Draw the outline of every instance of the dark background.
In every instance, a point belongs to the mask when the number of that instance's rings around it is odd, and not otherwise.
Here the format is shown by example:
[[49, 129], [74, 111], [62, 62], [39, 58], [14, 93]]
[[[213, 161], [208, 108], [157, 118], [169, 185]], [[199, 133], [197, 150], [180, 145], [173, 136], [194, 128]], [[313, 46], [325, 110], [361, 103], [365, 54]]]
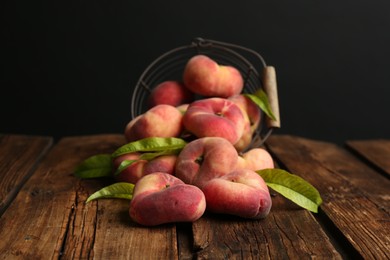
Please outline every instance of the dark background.
[[130, 118], [130, 101], [133, 88], [144, 69], [158, 56], [176, 47], [189, 44], [195, 36], [238, 44], [252, 49], [262, 54], [268, 64], [275, 66], [277, 72], [282, 126], [276, 133], [296, 135], [340, 143], [348, 139], [390, 138], [389, 112], [390, 84], [390, 0], [377, 0], [311, 1], [307, 0], [257, 1], [139, 1], [132, 0], [100, 1], [96, 0], [62, 1], [1, 1], [1, 57], [0, 132], [5, 133], [48, 135], [56, 137], [101, 133], [122, 133], [125, 125]]

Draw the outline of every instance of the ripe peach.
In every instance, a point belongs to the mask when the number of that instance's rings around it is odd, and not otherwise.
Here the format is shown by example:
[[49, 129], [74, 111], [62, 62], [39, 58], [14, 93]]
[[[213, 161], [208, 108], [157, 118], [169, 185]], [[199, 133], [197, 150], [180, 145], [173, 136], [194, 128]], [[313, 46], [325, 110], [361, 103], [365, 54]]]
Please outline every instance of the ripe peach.
[[260, 123], [261, 119], [261, 111], [258, 105], [254, 103], [251, 99], [245, 96], [245, 95], [240, 94], [227, 98], [233, 102], [240, 107], [242, 111], [244, 115], [244, 116], [250, 123], [251, 135], [256, 130]]
[[245, 120], [243, 114], [237, 105], [225, 98], [208, 98], [195, 101], [191, 103], [183, 117], [183, 122], [184, 128], [199, 138], [204, 137], [223, 137], [233, 144], [237, 142], [241, 137], [244, 130]]
[[268, 188], [263, 179], [254, 171], [246, 169], [240, 169], [232, 172], [226, 175], [213, 179], [206, 183], [202, 190], [206, 198], [207, 210], [211, 212], [234, 215], [246, 218], [258, 219], [266, 217], [270, 211], [272, 204], [272, 202]]
[[124, 160], [137, 160], [130, 165], [126, 168], [122, 170], [119, 174], [114, 176], [114, 179], [119, 182], [123, 182], [136, 183], [144, 174], [143, 175], [144, 168], [147, 162], [146, 160], [139, 160], [139, 156], [142, 154], [134, 152], [136, 153], [132, 153], [124, 154], [118, 157], [114, 158], [113, 163], [113, 164], [115, 171]]
[[125, 160], [136, 160], [130, 165], [124, 169], [117, 175], [114, 176], [116, 181], [123, 182], [127, 182], [135, 184], [139, 179], [148, 174], [156, 172], [162, 172], [170, 174], [174, 174], [175, 166], [177, 155], [163, 155], [155, 158], [149, 161], [145, 160], [140, 160], [141, 153], [135, 152], [122, 155], [114, 159], [113, 163], [115, 171], [119, 167], [120, 163]]
[[196, 55], [189, 60], [186, 65], [183, 74], [183, 81], [186, 87], [193, 92], [208, 97], [229, 97], [241, 93], [244, 84], [242, 76], [238, 70], [234, 67], [225, 65], [219, 65], [217, 62], [205, 55]]
[[186, 184], [179, 179], [169, 174], [158, 172], [143, 176], [135, 185], [132, 199], [130, 203], [129, 214], [132, 220], [142, 225], [149, 226], [154, 226], [166, 223], [179, 222], [193, 222], [200, 218], [204, 213], [206, 206], [204, 194], [198, 187]]
[[243, 133], [240, 139], [235, 145], [235, 146], [238, 151], [243, 151], [249, 146], [252, 141], [253, 135], [255, 131], [259, 125], [261, 117], [261, 112], [259, 107], [251, 100], [247, 97], [241, 94], [235, 95], [228, 98], [231, 101], [237, 105], [241, 110], [244, 116], [245, 124]]
[[232, 144], [225, 139], [220, 137], [205, 137], [203, 138], [195, 139], [186, 145], [179, 154], [176, 162], [175, 175], [186, 183], [201, 187], [205, 185], [211, 179], [222, 176], [232, 171], [237, 167], [238, 153]]
[[157, 157], [149, 161], [145, 164], [143, 174], [145, 175], [156, 172], [162, 172], [174, 175], [176, 161], [177, 159], [177, 155], [163, 155], [158, 157]]
[[125, 129], [125, 136], [128, 142], [133, 141], [149, 137], [177, 137], [181, 135], [182, 129], [182, 120], [183, 116], [181, 112], [175, 107], [170, 105], [162, 104], [153, 107], [148, 110], [143, 114], [137, 117], [129, 122]]
[[128, 131], [129, 133], [133, 128], [136, 122], [142, 118], [143, 114], [142, 114], [140, 115], [139, 115], [129, 121], [126, 126], [125, 129], [124, 134], [125, 132], [125, 136], [127, 140], [128, 141], [129, 141], [127, 135], [128, 135]]
[[248, 148], [252, 141], [253, 137], [253, 133], [252, 133], [249, 120], [245, 120], [245, 122], [243, 132], [239, 140], [235, 143], [234, 142], [234, 147], [240, 152], [246, 150], [244, 149]]
[[186, 88], [182, 82], [171, 80], [165, 81], [157, 85], [151, 92], [148, 98], [148, 102], [149, 108], [161, 104], [166, 104], [174, 106], [178, 106], [182, 104], [191, 102], [194, 98], [194, 94]]
[[238, 160], [237, 169], [250, 169], [254, 171], [271, 168], [274, 168], [274, 162], [271, 155], [270, 155], [268, 151], [262, 148], [252, 148], [238, 157]]

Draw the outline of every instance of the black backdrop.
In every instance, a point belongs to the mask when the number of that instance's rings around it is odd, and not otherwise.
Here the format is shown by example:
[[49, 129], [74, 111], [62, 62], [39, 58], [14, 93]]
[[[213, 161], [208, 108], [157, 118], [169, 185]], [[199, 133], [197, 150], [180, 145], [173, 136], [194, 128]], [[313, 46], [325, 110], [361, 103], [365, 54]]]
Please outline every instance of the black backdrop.
[[307, 0], [255, 1], [181, 1], [177, 0], [159, 1], [122, 0], [110, 1], [90, 0], [68, 1], [14, 1], [6, 0], [1, 3], [2, 20], [1, 24], [2, 44], [1, 56], [0, 133], [10, 133], [48, 135], [56, 137], [101, 133], [121, 133], [130, 117], [130, 101], [132, 89], [146, 66], [161, 54], [178, 46], [189, 44], [194, 37], [201, 37], [233, 43], [250, 48], [262, 54], [268, 64], [275, 66], [278, 80], [282, 127], [277, 133], [291, 134], [341, 143], [347, 139], [390, 138], [389, 106], [390, 90], [390, 2], [386, 0], [311, 1]]

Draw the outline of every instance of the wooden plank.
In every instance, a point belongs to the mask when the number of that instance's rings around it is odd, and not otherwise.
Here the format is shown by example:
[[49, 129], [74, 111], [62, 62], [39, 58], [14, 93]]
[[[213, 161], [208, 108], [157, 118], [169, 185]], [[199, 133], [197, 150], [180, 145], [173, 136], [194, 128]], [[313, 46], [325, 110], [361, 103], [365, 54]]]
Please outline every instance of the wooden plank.
[[31, 175], [39, 162], [52, 145], [53, 141], [52, 137], [36, 136], [14, 135], [2, 135], [0, 138], [0, 217], [13, 200], [20, 189]]
[[[310, 258], [329, 259], [342, 259], [348, 252], [340, 248], [337, 248], [331, 243], [329, 238], [313, 215], [270, 189], [272, 197], [272, 206], [270, 214], [265, 219], [259, 220], [249, 220], [226, 215], [218, 215], [208, 213], [192, 225], [193, 241], [192, 250], [197, 258], [202, 259], [306, 259]], [[183, 258], [189, 259], [188, 254]]]
[[[139, 256], [177, 256], [176, 243], [166, 237], [174, 237], [176, 232], [174, 225], [157, 228], [152, 232], [147, 228], [136, 226], [125, 213], [128, 207], [128, 202], [119, 200], [101, 200], [86, 204], [84, 202], [89, 195], [109, 183], [107, 180], [80, 180], [73, 176], [73, 170], [75, 166], [88, 157], [99, 153], [110, 153], [124, 143], [123, 135], [99, 135], [95, 136], [71, 137], [62, 139], [50, 152], [21, 190], [0, 220], [0, 234], [2, 238], [0, 245], [0, 259], [38, 259], [57, 258], [61, 257], [65, 259], [107, 259], [108, 257], [118, 259], [143, 259]], [[144, 250], [149, 243], [153, 243], [155, 247]], [[138, 245], [142, 243], [143, 247]]]
[[390, 177], [390, 140], [378, 139], [380, 140], [351, 140], [346, 142], [347, 147], [351, 148], [353, 150], [363, 157], [375, 166], [377, 168], [382, 170], [386, 175]]
[[202, 259], [310, 259], [314, 258], [323, 259], [342, 259], [342, 255], [338, 252], [330, 242], [329, 239], [313, 216], [308, 211], [303, 210], [279, 195], [273, 198], [273, 205], [270, 213], [264, 220], [248, 220], [231, 217], [224, 215], [212, 215], [208, 214], [193, 224], [194, 246], [197, 258]]
[[98, 203], [98, 224], [96, 230], [96, 238], [94, 248], [94, 259], [132, 259], [136, 260], [141, 259], [178, 259], [176, 226], [172, 224], [163, 225], [155, 227], [145, 227], [138, 225], [130, 220], [128, 212], [129, 202], [125, 201], [100, 200]]
[[289, 171], [302, 177], [314, 185], [320, 192], [324, 200], [321, 209], [355, 250], [365, 259], [390, 259], [390, 254], [390, 216], [389, 212], [390, 200], [389, 191], [390, 181], [386, 178], [359, 160], [347, 151], [338, 146], [333, 144], [285, 135], [275, 135], [267, 140], [267, 145], [278, 162]]
[[178, 255], [179, 259], [184, 260], [190, 260], [194, 259], [194, 252], [192, 230], [192, 223], [176, 223], [178, 250]]

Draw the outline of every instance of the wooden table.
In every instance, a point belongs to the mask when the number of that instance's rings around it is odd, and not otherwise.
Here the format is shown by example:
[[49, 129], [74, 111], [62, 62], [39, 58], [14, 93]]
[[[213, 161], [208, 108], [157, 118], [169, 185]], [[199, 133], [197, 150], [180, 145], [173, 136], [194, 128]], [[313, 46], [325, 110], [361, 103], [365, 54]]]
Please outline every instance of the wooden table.
[[308, 259], [312, 258], [327, 259], [390, 259], [390, 140], [347, 141], [345, 146], [288, 135], [272, 135], [266, 144], [279, 166], [304, 178], [319, 190], [324, 201], [318, 214], [313, 214], [299, 207], [277, 194], [273, 198], [273, 206], [268, 217], [263, 220], [247, 220], [226, 216], [206, 214], [195, 223], [169, 224], [151, 228], [140, 227], [130, 220], [128, 213], [129, 200], [102, 199], [85, 204], [85, 200], [90, 194], [107, 185], [108, 179], [81, 180], [73, 176], [73, 168], [83, 160], [92, 155], [111, 152], [124, 143], [123, 135], [109, 134], [63, 138], [56, 145], [50, 137], [11, 135], [0, 135], [0, 214], [0, 259], [194, 259]]

